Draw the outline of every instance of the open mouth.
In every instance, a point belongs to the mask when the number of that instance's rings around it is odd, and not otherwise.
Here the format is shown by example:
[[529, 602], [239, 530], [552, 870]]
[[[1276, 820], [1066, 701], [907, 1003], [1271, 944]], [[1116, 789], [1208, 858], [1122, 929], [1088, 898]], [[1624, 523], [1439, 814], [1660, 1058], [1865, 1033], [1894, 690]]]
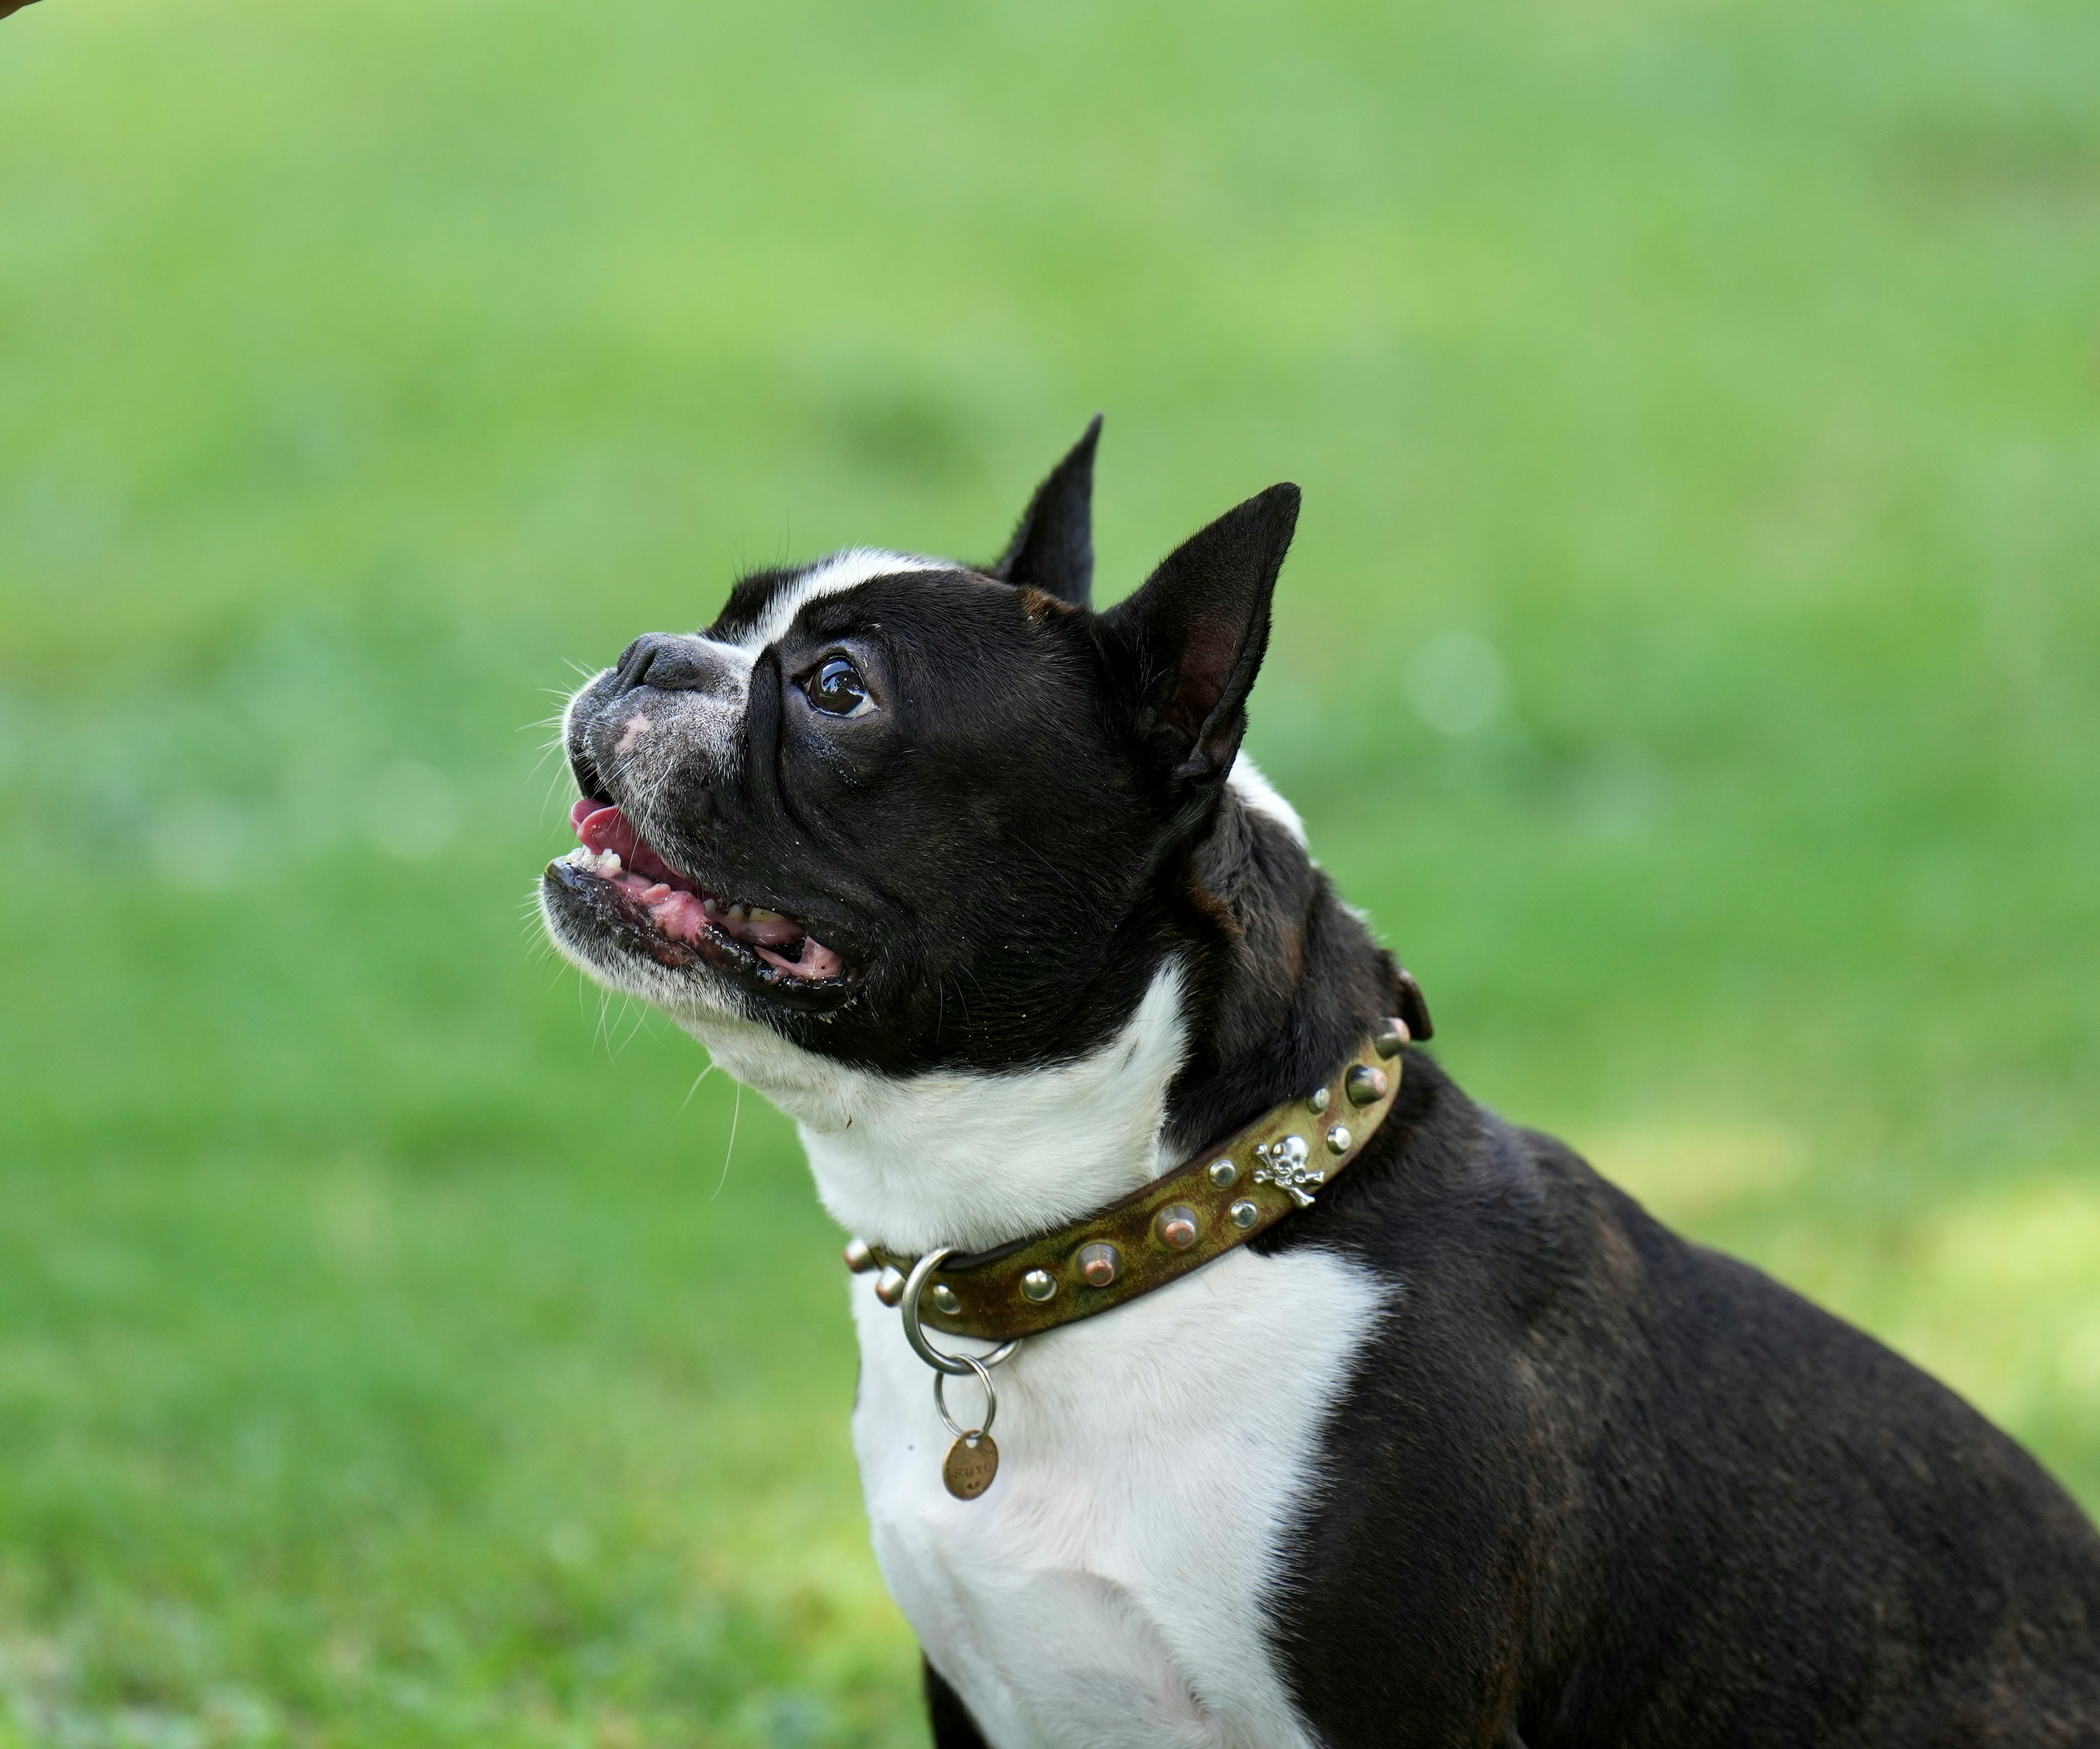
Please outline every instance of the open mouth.
[[779, 978], [814, 984], [838, 978], [845, 969], [840, 955], [811, 935], [793, 916], [709, 892], [673, 868], [641, 837], [618, 806], [588, 795], [574, 804], [570, 818], [580, 844], [560, 863], [604, 882], [624, 896], [629, 921], [667, 942], [704, 950], [738, 949]]

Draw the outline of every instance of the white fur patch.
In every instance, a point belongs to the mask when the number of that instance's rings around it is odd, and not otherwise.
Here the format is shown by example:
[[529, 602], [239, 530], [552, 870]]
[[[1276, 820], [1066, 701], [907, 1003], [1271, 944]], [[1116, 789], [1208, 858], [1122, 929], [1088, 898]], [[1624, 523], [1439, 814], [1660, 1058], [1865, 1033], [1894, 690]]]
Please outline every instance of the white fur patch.
[[899, 573], [953, 568], [946, 561], [874, 549], [856, 548], [840, 552], [819, 563], [775, 594], [751, 629], [737, 640], [742, 647], [755, 654], [784, 635], [803, 607], [819, 597], [842, 593], [876, 577]]
[[885, 1247], [915, 1254], [943, 1243], [968, 1252], [1070, 1221], [1149, 1181], [1173, 1164], [1160, 1145], [1167, 1089], [1185, 1055], [1180, 969], [1163, 967], [1119, 1036], [1073, 1063], [1004, 1075], [942, 1071], [898, 1078], [860, 1071], [805, 1052], [763, 1027], [683, 1005], [673, 1014], [723, 1067], [796, 1119], [825, 1206], [847, 1230]]
[[1284, 827], [1301, 847], [1308, 844], [1304, 820], [1292, 805], [1282, 797], [1245, 752], [1238, 753], [1227, 780], [1228, 785], [1249, 810], [1263, 815]]
[[[1313, 1491], [1321, 1426], [1381, 1309], [1375, 1279], [1330, 1253], [1301, 1250], [1267, 1258], [1242, 1249], [1110, 1314], [1031, 1339], [997, 1372], [999, 1473], [988, 1492], [968, 1503], [949, 1496], [939, 1473], [951, 1437], [934, 1414], [929, 1375], [864, 1278], [851, 1291], [862, 1358], [854, 1435], [878, 1559], [889, 1585], [936, 1667], [956, 1689], [995, 1749], [1308, 1749], [1311, 1741], [1277, 1673], [1265, 1630], [1282, 1539]], [[981, 1393], [968, 1380], [950, 1388], [960, 1424], [973, 1425]]]
[[[865, 1276], [850, 1284], [862, 1362], [853, 1429], [876, 1554], [889, 1587], [935, 1666], [963, 1698], [995, 1749], [1313, 1749], [1277, 1667], [1267, 1629], [1285, 1535], [1317, 1498], [1322, 1428], [1385, 1304], [1377, 1279], [1330, 1252], [1304, 1249], [1268, 1257], [1242, 1249], [1110, 1314], [1031, 1339], [997, 1372], [999, 1473], [980, 1499], [956, 1501], [940, 1481], [949, 1436], [933, 1408], [932, 1379]], [[765, 1026], [705, 1008], [667, 977], [624, 978], [663, 1002], [727, 1069], [797, 1116], [824, 1200], [854, 1230], [898, 1249], [986, 1245], [1059, 1224], [1158, 1176], [1166, 1089], [1185, 1048], [1180, 972], [1165, 969], [1118, 1038], [1077, 1062], [1014, 1075], [881, 1077], [847, 1069], [790, 1045]], [[980, 1411], [973, 1381], [953, 1386], [951, 1408], [967, 1427]]]
[[[1328, 1253], [1301, 1251], [1269, 1259], [1242, 1250], [1110, 1314], [1033, 1339], [998, 1373], [999, 1474], [988, 1494], [970, 1504], [949, 1497], [939, 1477], [949, 1438], [932, 1407], [932, 1379], [864, 1277], [852, 1287], [862, 1364], [854, 1430], [877, 1554], [889, 1586], [932, 1658], [998, 1748], [1310, 1749], [1264, 1634], [1282, 1536], [1313, 1489], [1320, 1428], [1377, 1317], [1381, 1294], [1374, 1279]], [[1171, 1164], [1159, 1146], [1167, 1089], [1186, 1048], [1180, 971], [1167, 967], [1115, 1040], [1077, 1062], [1016, 1075], [876, 1077], [811, 1057], [760, 1027], [689, 1012], [684, 1022], [724, 1066], [797, 1116], [823, 1200], [851, 1230], [901, 1251], [989, 1245], [1070, 1221], [1156, 1177]], [[954, 1385], [951, 1408], [973, 1416], [977, 1388]]]

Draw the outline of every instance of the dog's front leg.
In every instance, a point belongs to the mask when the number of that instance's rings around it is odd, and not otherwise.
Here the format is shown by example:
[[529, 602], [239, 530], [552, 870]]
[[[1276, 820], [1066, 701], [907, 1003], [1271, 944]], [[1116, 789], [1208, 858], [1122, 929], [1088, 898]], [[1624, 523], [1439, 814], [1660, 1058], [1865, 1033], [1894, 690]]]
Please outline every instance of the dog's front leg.
[[990, 1749], [964, 1704], [929, 1662], [923, 1660], [924, 1693], [929, 1718], [933, 1749]]

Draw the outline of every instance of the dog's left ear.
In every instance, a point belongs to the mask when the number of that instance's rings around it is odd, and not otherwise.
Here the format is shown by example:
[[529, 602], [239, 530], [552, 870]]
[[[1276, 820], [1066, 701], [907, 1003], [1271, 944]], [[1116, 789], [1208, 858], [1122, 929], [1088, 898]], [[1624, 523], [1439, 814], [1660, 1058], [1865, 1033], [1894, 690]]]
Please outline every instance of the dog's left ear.
[[1245, 501], [1193, 536], [1166, 559], [1141, 589], [1101, 616], [1100, 623], [1109, 648], [1127, 679], [1138, 736], [1155, 747], [1175, 779], [1201, 785], [1218, 783], [1229, 773], [1246, 727], [1246, 703], [1266, 650], [1273, 589], [1292, 537], [1301, 498], [1297, 485], [1282, 483]]
[[1077, 607], [1089, 603], [1094, 559], [1091, 533], [1091, 497], [1095, 454], [1103, 419], [1097, 413], [1079, 441], [1037, 488], [1003, 556], [987, 573], [1007, 583], [1032, 587]]

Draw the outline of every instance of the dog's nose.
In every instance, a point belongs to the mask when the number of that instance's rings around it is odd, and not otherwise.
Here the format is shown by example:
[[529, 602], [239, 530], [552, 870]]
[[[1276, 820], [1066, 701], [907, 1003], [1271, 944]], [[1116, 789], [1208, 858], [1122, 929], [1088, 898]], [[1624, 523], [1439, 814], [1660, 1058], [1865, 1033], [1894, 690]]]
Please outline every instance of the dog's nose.
[[728, 677], [727, 665], [717, 651], [704, 639], [669, 634], [651, 634], [635, 639], [623, 653], [615, 671], [616, 691], [622, 693], [645, 685], [660, 690], [710, 691]]

